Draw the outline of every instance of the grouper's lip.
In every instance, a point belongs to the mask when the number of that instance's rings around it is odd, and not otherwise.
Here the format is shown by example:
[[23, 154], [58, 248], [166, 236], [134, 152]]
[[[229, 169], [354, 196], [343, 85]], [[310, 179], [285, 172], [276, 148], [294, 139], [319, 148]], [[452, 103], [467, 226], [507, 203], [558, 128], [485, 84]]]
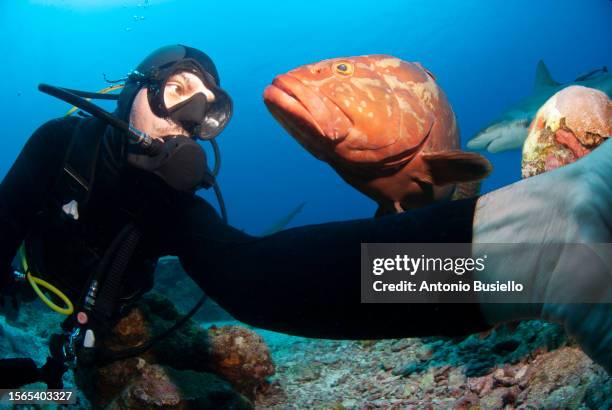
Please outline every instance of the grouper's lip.
[[[313, 139], [321, 139], [335, 145], [344, 140], [348, 133], [348, 128], [352, 123], [345, 113], [338, 108], [331, 100], [324, 101], [319, 92], [312, 89], [298, 78], [290, 74], [283, 74], [276, 77], [273, 82], [264, 92], [264, 101], [269, 108], [275, 106], [276, 110], [271, 110], [271, 112], [277, 111], [277, 120], [280, 114], [283, 121], [292, 121], [294, 130], [296, 126], [302, 130], [302, 137], [307, 136]], [[282, 124], [287, 128], [288, 124]]]
[[306, 128], [312, 133], [318, 134], [320, 137], [324, 137], [324, 132], [312, 115], [300, 101], [289, 91], [284, 89], [274, 83], [268, 86], [264, 91], [264, 101], [273, 115], [283, 126], [288, 127], [288, 122], [294, 123]]

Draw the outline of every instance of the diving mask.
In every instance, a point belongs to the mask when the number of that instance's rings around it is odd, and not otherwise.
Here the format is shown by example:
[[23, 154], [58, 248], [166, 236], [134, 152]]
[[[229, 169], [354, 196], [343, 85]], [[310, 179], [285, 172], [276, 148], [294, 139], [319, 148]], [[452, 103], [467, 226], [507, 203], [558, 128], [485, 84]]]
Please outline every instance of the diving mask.
[[128, 82], [134, 83], [141, 87], [146, 87], [148, 91], [148, 99], [151, 110], [157, 117], [169, 119], [180, 125], [192, 136], [203, 140], [207, 140], [215, 137], [223, 130], [231, 118], [232, 110], [232, 102], [227, 93], [218, 87], [213, 76], [207, 72], [196, 60], [188, 58], [179, 61], [154, 67], [145, 73], [136, 70], [129, 75]]

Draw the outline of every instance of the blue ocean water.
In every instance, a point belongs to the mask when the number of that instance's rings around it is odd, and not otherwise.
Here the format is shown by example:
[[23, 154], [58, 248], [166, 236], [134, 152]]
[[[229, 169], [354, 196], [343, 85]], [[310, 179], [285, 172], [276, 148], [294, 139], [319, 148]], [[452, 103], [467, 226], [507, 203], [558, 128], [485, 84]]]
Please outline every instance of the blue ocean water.
[[[299, 65], [331, 57], [379, 53], [391, 54], [408, 61], [420, 61], [435, 74], [456, 112], [464, 143], [511, 104], [532, 92], [536, 63], [543, 58], [557, 82], [572, 81], [577, 75], [603, 65], [612, 66], [612, 2], [608, 0], [569, 1], [552, 0], [484, 1], [335, 1], [324, 0], [285, 2], [163, 0], [45, 0], [17, 1], [1, 0], [0, 5], [0, 78], [4, 79], [0, 107], [4, 135], [0, 139], [0, 177], [5, 174], [30, 134], [46, 120], [63, 115], [69, 106], [37, 91], [40, 82], [80, 89], [96, 90], [104, 87], [103, 73], [110, 78], [121, 78], [152, 50], [166, 44], [181, 43], [201, 49], [213, 57], [221, 74], [222, 86], [233, 96], [235, 107], [234, 119], [218, 140], [224, 156], [220, 181], [233, 225], [258, 234], [303, 201], [307, 205], [291, 224], [295, 225], [372, 216], [375, 204], [341, 180], [328, 165], [313, 158], [276, 123], [263, 105], [261, 93], [274, 76]], [[485, 192], [520, 179], [520, 152], [487, 155], [496, 169], [484, 185]]]

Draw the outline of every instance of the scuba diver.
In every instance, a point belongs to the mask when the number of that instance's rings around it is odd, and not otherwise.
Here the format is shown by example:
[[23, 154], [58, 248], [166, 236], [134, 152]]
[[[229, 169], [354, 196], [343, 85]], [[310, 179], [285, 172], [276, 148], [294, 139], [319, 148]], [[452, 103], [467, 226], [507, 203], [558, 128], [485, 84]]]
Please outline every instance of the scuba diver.
[[[213, 140], [226, 126], [232, 114], [232, 100], [220, 86], [220, 77], [212, 60], [204, 53], [188, 46], [172, 45], [153, 51], [125, 80], [119, 95], [104, 95], [43, 85], [38, 88], [87, 112], [81, 117], [66, 117], [46, 122], [32, 135], [0, 185], [0, 291], [6, 300], [16, 296], [26, 280], [55, 291], [67, 306], [55, 309], [67, 314], [61, 333], [51, 338], [49, 359], [41, 369], [28, 359], [7, 359], [0, 361], [0, 388], [16, 387], [39, 380], [57, 388], [67, 364], [94, 365], [140, 353], [149, 346], [126, 352], [112, 352], [100, 347], [105, 335], [129, 305], [151, 288], [158, 258], [174, 254], [201, 289], [240, 321], [258, 327], [308, 337], [343, 339], [372, 339], [427, 336], [459, 336], [486, 330], [499, 323], [528, 317], [561, 322], [593, 359], [612, 371], [612, 316], [609, 304], [559, 305], [537, 303], [539, 295], [533, 295], [533, 303], [508, 305], [495, 304], [485, 298], [478, 303], [362, 304], [360, 300], [360, 243], [552, 243], [611, 242], [612, 168], [612, 143], [606, 143], [587, 157], [567, 167], [520, 182], [477, 198], [445, 202], [389, 216], [299, 227], [256, 238], [228, 225], [221, 200], [221, 215], [195, 192], [202, 187], [217, 191], [218, 156], [213, 171], [208, 168], [205, 152], [197, 140]], [[487, 272], [500, 280], [512, 279], [537, 283], [541, 291], [580, 292], [578, 288], [567, 289], [572, 274], [559, 265], [525, 261], [518, 272], [512, 265], [499, 263]], [[117, 109], [110, 114], [84, 98], [117, 99]], [[609, 271], [595, 277], [593, 285], [610, 292]], [[12, 264], [18, 252], [22, 263], [19, 271]]]

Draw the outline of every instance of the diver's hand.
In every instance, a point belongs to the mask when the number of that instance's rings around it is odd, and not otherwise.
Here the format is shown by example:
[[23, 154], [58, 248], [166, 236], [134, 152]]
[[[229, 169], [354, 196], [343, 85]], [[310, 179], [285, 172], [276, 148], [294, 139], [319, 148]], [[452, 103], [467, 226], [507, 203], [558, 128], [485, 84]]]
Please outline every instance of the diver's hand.
[[20, 303], [24, 301], [28, 301], [33, 299], [31, 290], [27, 285], [25, 279], [19, 277], [11, 272], [11, 273], [2, 276], [0, 280], [0, 313], [3, 313], [12, 318], [14, 318], [19, 312]]
[[[521, 181], [503, 189], [483, 196], [478, 201], [474, 224], [474, 252], [479, 253], [492, 249], [485, 244], [498, 243], [527, 243], [535, 245], [527, 258], [518, 258], [514, 255], [496, 255], [488, 258], [485, 279], [514, 280], [530, 284], [532, 303], [493, 304], [495, 296], [482, 293], [478, 295], [481, 299], [483, 313], [491, 323], [523, 318], [540, 318], [561, 323], [594, 360], [612, 373], [612, 263], [609, 249], [612, 236], [612, 141], [608, 141], [577, 162], [547, 173]], [[554, 244], [588, 244], [583, 252], [576, 252], [576, 248], [560, 246]], [[579, 303], [584, 301], [597, 302], [589, 304]]]
[[18, 307], [16, 295], [18, 295], [16, 291], [18, 286], [11, 273], [7, 272], [6, 274], [1, 275], [0, 282], [0, 312], [6, 309], [11, 307], [16, 310]]
[[66, 365], [62, 362], [56, 359], [49, 357], [46, 362], [39, 370], [39, 374], [40, 380], [46, 383], [49, 389], [63, 389], [63, 382], [62, 378], [64, 374], [68, 369]]

